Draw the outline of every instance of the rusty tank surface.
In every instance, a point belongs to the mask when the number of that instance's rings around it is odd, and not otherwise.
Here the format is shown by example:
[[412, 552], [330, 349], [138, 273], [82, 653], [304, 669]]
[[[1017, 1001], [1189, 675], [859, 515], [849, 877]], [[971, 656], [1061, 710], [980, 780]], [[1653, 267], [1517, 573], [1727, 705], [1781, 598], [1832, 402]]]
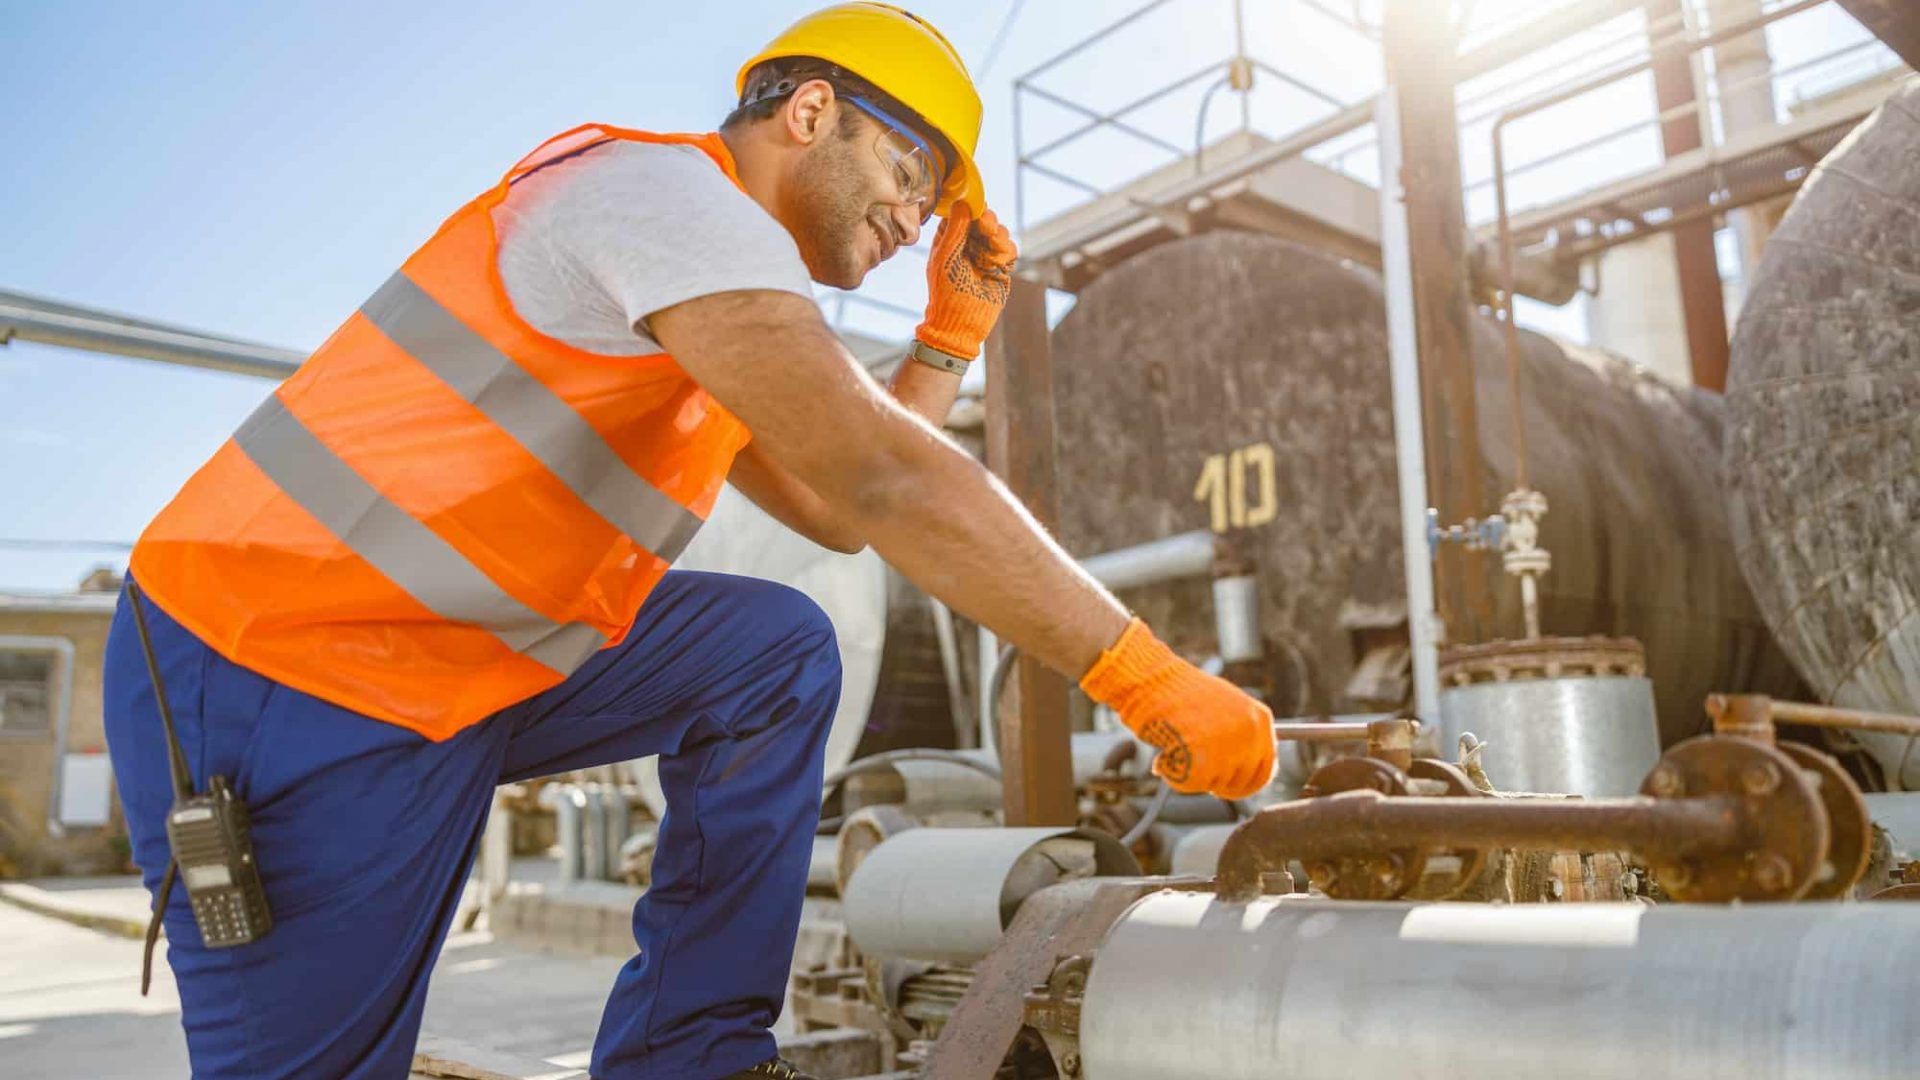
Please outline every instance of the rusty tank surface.
[[[1920, 714], [1920, 81], [1888, 101], [1818, 165], [1768, 246], [1734, 334], [1727, 399], [1726, 501], [1740, 563], [1771, 628], [1819, 698], [1851, 708]], [[1920, 766], [1900, 736], [1860, 733], [1893, 774], [1906, 758], [1905, 787], [1920, 787]]]
[[[1202, 527], [1231, 534], [1259, 567], [1263, 626], [1276, 672], [1274, 709], [1281, 714], [1354, 711], [1392, 694], [1391, 624], [1405, 616], [1383, 299], [1378, 272], [1267, 236], [1220, 230], [1173, 242], [1132, 258], [1090, 284], [1055, 331], [1059, 475], [1074, 479], [1061, 487], [1060, 537], [1079, 556]], [[1722, 414], [1717, 396], [1671, 385], [1619, 357], [1525, 333], [1523, 341], [1533, 484], [1551, 501], [1540, 540], [1553, 554], [1553, 568], [1542, 580], [1542, 626], [1546, 635], [1624, 635], [1644, 642], [1665, 743], [1704, 729], [1703, 696], [1730, 686], [1788, 695], [1801, 688], [1789, 662], [1773, 643], [1734, 560], [1718, 472]], [[1476, 315], [1473, 338], [1484, 489], [1495, 498], [1512, 487], [1512, 454], [1502, 348], [1496, 324]], [[1201, 580], [1124, 597], [1180, 646], [1204, 651], [1213, 635], [1207, 584]], [[1519, 593], [1487, 552], [1495, 636], [1520, 636]]]

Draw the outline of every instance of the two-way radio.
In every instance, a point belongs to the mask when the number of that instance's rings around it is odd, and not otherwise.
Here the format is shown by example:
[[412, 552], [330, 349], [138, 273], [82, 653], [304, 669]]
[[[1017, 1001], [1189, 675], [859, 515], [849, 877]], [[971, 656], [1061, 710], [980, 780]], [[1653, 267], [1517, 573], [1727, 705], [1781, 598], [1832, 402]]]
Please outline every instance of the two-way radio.
[[171, 858], [154, 905], [146, 937], [142, 976], [142, 995], [150, 985], [153, 952], [176, 875], [185, 883], [193, 915], [204, 944], [210, 948], [228, 948], [257, 941], [271, 929], [271, 916], [255, 860], [247, 809], [223, 775], [211, 776], [206, 792], [196, 794], [183, 749], [176, 733], [137, 587], [129, 578], [127, 592], [167, 739], [174, 801], [165, 821]]

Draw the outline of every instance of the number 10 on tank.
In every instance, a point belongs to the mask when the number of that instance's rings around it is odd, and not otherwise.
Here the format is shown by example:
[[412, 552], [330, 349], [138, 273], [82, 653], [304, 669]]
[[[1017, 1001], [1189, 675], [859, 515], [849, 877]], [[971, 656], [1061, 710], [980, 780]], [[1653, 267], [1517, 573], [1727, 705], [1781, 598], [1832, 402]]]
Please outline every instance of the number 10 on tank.
[[1208, 503], [1212, 530], [1218, 534], [1232, 528], [1254, 527], [1272, 522], [1278, 514], [1276, 456], [1272, 446], [1257, 442], [1224, 454], [1214, 454], [1206, 458], [1194, 490], [1194, 500]]

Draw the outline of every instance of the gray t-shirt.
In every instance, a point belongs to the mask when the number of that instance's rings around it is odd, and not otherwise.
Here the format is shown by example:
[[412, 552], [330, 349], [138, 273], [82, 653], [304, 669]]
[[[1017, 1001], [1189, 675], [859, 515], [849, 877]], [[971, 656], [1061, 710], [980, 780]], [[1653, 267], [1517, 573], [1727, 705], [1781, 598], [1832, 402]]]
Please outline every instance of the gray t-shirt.
[[617, 140], [543, 167], [517, 181], [493, 214], [499, 245], [499, 267], [507, 293], [521, 317], [538, 331], [582, 350], [607, 355], [643, 355], [661, 349], [640, 327], [653, 312], [708, 294], [747, 289], [779, 290], [813, 298], [809, 276], [791, 235], [730, 181], [716, 163], [697, 147]]

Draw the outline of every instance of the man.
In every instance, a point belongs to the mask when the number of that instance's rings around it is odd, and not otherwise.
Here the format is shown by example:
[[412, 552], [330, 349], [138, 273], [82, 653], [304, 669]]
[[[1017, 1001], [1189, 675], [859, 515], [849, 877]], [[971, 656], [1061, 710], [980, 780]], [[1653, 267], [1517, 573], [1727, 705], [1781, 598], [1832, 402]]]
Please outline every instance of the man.
[[[247, 806], [273, 928], [253, 943], [210, 949], [177, 892], [163, 912], [195, 1074], [204, 1077], [403, 1077], [431, 972], [497, 783], [659, 753], [668, 803], [652, 885], [633, 913], [638, 952], [617, 978], [595, 1043], [597, 1078], [793, 1077], [767, 1033], [781, 1006], [820, 796], [823, 744], [840, 686], [833, 630], [817, 606], [790, 588], [728, 576], [667, 571], [727, 480], [800, 533], [843, 552], [871, 545], [921, 586], [1068, 675], [1162, 751], [1157, 768], [1180, 789], [1244, 797], [1267, 782], [1274, 758], [1269, 715], [1257, 702], [1177, 658], [1059, 550], [994, 479], [936, 430], [1007, 296], [1015, 249], [985, 204], [975, 166], [980, 100], [952, 46], [928, 24], [891, 5], [852, 2], [803, 18], [740, 70], [741, 106], [714, 136], [669, 136], [592, 126], [556, 137], [452, 217], [193, 477], [142, 536], [108, 650], [108, 731], [137, 861], [156, 890], [170, 862], [163, 822], [172, 798], [156, 686], [164, 687], [196, 787], [224, 775]], [[808, 280], [851, 288], [938, 215], [926, 322], [888, 390], [874, 383], [821, 320]], [[144, 610], [156, 671], [150, 679], [135, 616]]]

